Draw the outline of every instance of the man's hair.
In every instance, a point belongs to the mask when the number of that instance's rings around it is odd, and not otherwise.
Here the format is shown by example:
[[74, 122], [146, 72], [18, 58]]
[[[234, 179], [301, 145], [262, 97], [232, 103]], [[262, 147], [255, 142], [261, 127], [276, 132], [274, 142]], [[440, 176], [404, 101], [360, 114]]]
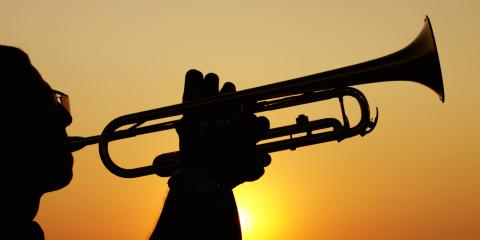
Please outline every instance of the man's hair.
[[37, 101], [40, 99], [44, 99], [48, 91], [48, 85], [34, 66], [32, 65], [28, 56], [25, 52], [18, 48], [9, 46], [0, 45], [0, 112], [5, 121], [9, 122], [13, 120], [17, 121], [22, 119], [30, 114], [34, 114], [35, 110], [41, 108], [42, 101]]

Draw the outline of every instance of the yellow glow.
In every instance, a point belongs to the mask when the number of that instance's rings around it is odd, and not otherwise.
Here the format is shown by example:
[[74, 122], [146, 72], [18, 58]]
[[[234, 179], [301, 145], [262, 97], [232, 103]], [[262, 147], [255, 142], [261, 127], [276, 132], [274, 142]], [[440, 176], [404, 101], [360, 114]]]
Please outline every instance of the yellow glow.
[[238, 209], [239, 213], [239, 216], [241, 225], [242, 233], [245, 234], [249, 234], [254, 223], [254, 222], [249, 211], [244, 208], [240, 208]]

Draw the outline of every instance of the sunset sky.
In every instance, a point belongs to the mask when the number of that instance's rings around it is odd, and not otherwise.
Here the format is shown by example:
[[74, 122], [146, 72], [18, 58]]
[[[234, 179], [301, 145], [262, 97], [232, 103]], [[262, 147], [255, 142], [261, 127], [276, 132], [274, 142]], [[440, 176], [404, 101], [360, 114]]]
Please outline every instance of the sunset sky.
[[[242, 219], [244, 239], [401, 240], [467, 240], [480, 239], [480, 118], [480, 2], [475, 0], [412, 0], [390, 1], [382, 0], [216, 1], [154, 1], [98, 0], [68, 1], [0, 0], [0, 44], [16, 46], [28, 53], [33, 64], [53, 88], [69, 94], [74, 121], [67, 129], [69, 135], [86, 136], [98, 135], [111, 120], [123, 115], [180, 103], [185, 73], [190, 69], [218, 73], [221, 82], [232, 81], [241, 90], [317, 73], [366, 61], [392, 53], [408, 45], [421, 31], [426, 14], [430, 17], [438, 49], [447, 99], [443, 104], [432, 90], [413, 82], [385, 82], [357, 86], [367, 97], [372, 109], [379, 108], [379, 120], [376, 129], [368, 135], [271, 154], [272, 163], [260, 180], [239, 186], [234, 190]], [[96, 144], [75, 153], [74, 177], [69, 187], [44, 195], [36, 220], [43, 226], [47, 240], [117, 239], [122, 240], [147, 239], [161, 211], [168, 189], [165, 178], [150, 176], [132, 179], [121, 178], [109, 172], [101, 162]], [[111, 154], [114, 161], [125, 168], [149, 165], [157, 154], [178, 150], [176, 132], [171, 131], [112, 143]], [[338, 102], [333, 100], [262, 114], [269, 117], [272, 127], [294, 123], [296, 116], [304, 112], [311, 119], [340, 116]], [[353, 123], [358, 119], [358, 109], [352, 100], [347, 106]]]

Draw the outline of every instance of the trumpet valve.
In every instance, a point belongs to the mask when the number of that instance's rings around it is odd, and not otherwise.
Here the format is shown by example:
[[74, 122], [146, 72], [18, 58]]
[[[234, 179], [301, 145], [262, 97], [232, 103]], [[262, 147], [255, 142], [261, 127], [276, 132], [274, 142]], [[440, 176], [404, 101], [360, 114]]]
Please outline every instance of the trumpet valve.
[[[309, 121], [308, 116], [307, 116], [304, 114], [300, 114], [296, 119], [296, 124], [300, 126], [301, 125], [305, 125], [309, 123]], [[313, 131], [310, 130], [306, 131], [306, 132], [308, 136], [312, 134], [312, 132]]]

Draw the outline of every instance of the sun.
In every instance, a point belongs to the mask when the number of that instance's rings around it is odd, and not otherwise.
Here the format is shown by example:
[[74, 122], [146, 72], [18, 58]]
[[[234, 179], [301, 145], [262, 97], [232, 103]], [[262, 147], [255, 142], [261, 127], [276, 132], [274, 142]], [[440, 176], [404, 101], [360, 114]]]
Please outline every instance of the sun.
[[242, 233], [247, 233], [251, 231], [252, 223], [253, 225], [251, 215], [247, 210], [243, 208], [239, 208], [238, 210], [239, 214], [240, 222]]

